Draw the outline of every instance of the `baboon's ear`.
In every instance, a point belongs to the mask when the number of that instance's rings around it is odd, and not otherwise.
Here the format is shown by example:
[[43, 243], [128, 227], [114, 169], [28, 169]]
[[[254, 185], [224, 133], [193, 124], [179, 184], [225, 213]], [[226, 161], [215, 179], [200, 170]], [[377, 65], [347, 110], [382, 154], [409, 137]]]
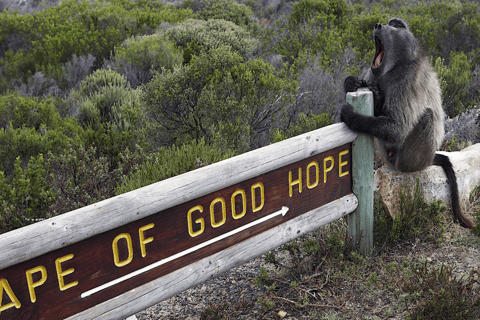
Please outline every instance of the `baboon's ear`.
[[403, 20], [399, 18], [393, 18], [388, 21], [388, 25], [397, 28], [401, 28], [408, 29], [408, 27], [407, 23]]

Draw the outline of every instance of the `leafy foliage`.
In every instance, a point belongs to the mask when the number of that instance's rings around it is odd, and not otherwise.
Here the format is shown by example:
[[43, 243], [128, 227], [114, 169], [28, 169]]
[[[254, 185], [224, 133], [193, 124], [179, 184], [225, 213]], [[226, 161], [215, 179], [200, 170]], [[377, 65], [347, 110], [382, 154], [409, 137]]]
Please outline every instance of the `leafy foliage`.
[[137, 170], [140, 164], [149, 159], [150, 155], [146, 154], [140, 149], [135, 152], [131, 152], [128, 148], [121, 151], [116, 168], [112, 170], [109, 159], [105, 156], [99, 155], [95, 146], [91, 145], [86, 148], [80, 145], [69, 145], [62, 153], [56, 154], [49, 152], [48, 157], [48, 164], [51, 169], [51, 175], [49, 175], [47, 182], [56, 193], [57, 195], [54, 201], [48, 209], [51, 215], [57, 215], [115, 196], [115, 189], [129, 173]]
[[430, 203], [426, 203], [421, 194], [421, 187], [418, 180], [413, 191], [402, 189], [400, 193], [399, 210], [398, 214], [394, 219], [376, 204], [374, 220], [374, 241], [378, 247], [382, 247], [386, 244], [393, 244], [404, 241], [411, 240], [427, 236], [431, 240], [441, 242], [445, 229], [445, 218], [446, 206], [442, 205], [441, 200]]
[[38, 71], [42, 71], [50, 77], [61, 78], [61, 64], [71, 60], [74, 55], [83, 56], [91, 54], [101, 61], [107, 58], [116, 46], [132, 35], [143, 33], [150, 33], [163, 22], [168, 22], [172, 23], [182, 21], [191, 15], [191, 10], [176, 8], [158, 3], [147, 1], [134, 2], [129, 0], [99, 1], [94, 2], [69, 0], [47, 9], [30, 14], [21, 15], [17, 12], [3, 11], [0, 15], [0, 59], [0, 67], [7, 79], [15, 79], [20, 73], [24, 80]]
[[115, 55], [113, 60], [117, 69], [123, 73], [133, 88], [150, 81], [155, 70], [160, 71], [162, 68], [171, 69], [175, 66], [181, 64], [183, 60], [183, 54], [182, 50], [178, 49], [173, 42], [167, 40], [163, 33], [156, 33], [152, 35], [136, 36], [127, 39], [119, 46], [115, 47]]
[[235, 155], [233, 151], [229, 150], [219, 150], [208, 145], [202, 139], [198, 141], [194, 140], [179, 147], [173, 146], [169, 148], [162, 147], [155, 153], [151, 155], [150, 160], [141, 165], [138, 170], [129, 175], [121, 186], [115, 189], [116, 194], [120, 194], [175, 176], [195, 169], [200, 167], [220, 161]]
[[452, 117], [459, 115], [461, 113], [466, 111], [467, 107], [466, 105], [467, 87], [471, 79], [471, 66], [466, 56], [463, 52], [459, 53], [452, 52], [450, 56], [450, 63], [448, 67], [443, 64], [444, 61], [440, 58], [437, 58], [434, 65], [434, 68], [440, 79], [444, 108], [448, 115]]
[[249, 33], [243, 28], [238, 26], [232, 22], [221, 19], [214, 19], [206, 21], [200, 20], [194, 20], [190, 19], [181, 24], [169, 29], [169, 33], [178, 46], [185, 48], [184, 57], [184, 64], [190, 63], [191, 56], [216, 48], [225, 47], [230, 50], [238, 52], [243, 55], [251, 54], [257, 46], [257, 40], [251, 37]]
[[75, 119], [69, 118], [62, 120], [55, 108], [53, 99], [46, 99], [40, 100], [36, 98], [21, 97], [16, 93], [0, 96], [0, 144], [3, 146], [0, 149], [0, 171], [4, 171], [9, 175], [12, 171], [16, 158], [19, 157], [23, 164], [26, 164], [31, 156], [35, 157], [41, 153], [45, 154], [50, 150], [54, 152], [60, 152], [67, 144], [75, 139], [82, 132], [82, 128], [78, 124]]
[[44, 158], [41, 154], [36, 157], [31, 157], [26, 168], [22, 170], [20, 158], [17, 157], [12, 175], [12, 179], [9, 184], [2, 170], [0, 173], [0, 233], [14, 229], [33, 223], [39, 219], [49, 217], [46, 213], [48, 208], [54, 201], [56, 194], [52, 188], [46, 183], [47, 171], [44, 165]]
[[239, 26], [246, 26], [252, 23], [251, 17], [253, 13], [250, 8], [242, 4], [238, 4], [235, 0], [187, 0], [183, 2], [183, 6], [193, 9], [193, 12], [198, 14], [200, 18], [207, 21], [213, 19], [221, 19], [232, 22]]
[[407, 319], [477, 319], [480, 312], [480, 300], [478, 294], [478, 283], [480, 280], [480, 274], [477, 270], [473, 269], [465, 279], [458, 278], [454, 274], [454, 267], [442, 264], [438, 267], [431, 267], [427, 262], [415, 265], [413, 277], [405, 282], [405, 291], [410, 294], [409, 300], [416, 301], [420, 298], [423, 303], [415, 308], [411, 313]]
[[331, 115], [327, 113], [323, 113], [319, 115], [312, 114], [308, 114], [300, 113], [297, 120], [294, 125], [290, 126], [285, 132], [285, 130], [275, 129], [271, 134], [272, 138], [272, 142], [278, 142], [297, 135], [311, 131], [332, 124]]
[[272, 66], [259, 59], [244, 62], [240, 55], [225, 48], [225, 47], [211, 50], [193, 58], [189, 65], [172, 71], [166, 71], [161, 75], [156, 76], [145, 88], [142, 97], [148, 117], [156, 121], [155, 138], [162, 144], [179, 144], [204, 137], [210, 144], [217, 138], [224, 137], [225, 144], [241, 152], [255, 146], [255, 136], [263, 132], [267, 133], [290, 98], [291, 86], [282, 79], [274, 75]]

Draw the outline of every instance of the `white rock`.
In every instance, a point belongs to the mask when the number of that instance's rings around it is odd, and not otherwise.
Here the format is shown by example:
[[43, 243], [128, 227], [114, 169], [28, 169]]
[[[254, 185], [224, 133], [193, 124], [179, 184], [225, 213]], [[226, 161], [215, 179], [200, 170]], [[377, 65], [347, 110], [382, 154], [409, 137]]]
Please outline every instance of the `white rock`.
[[[375, 185], [376, 189], [382, 197], [383, 205], [393, 218], [399, 211], [400, 190], [402, 186], [412, 191], [415, 186], [418, 177], [421, 187], [423, 196], [428, 203], [440, 199], [446, 206], [451, 206], [451, 198], [447, 179], [442, 168], [438, 166], [431, 166], [419, 172], [409, 173], [397, 172], [385, 166], [378, 169], [375, 174]], [[480, 144], [476, 144], [457, 152], [438, 152], [449, 157], [456, 174], [460, 200], [464, 208], [469, 202], [469, 197], [471, 192], [475, 187], [480, 185]]]

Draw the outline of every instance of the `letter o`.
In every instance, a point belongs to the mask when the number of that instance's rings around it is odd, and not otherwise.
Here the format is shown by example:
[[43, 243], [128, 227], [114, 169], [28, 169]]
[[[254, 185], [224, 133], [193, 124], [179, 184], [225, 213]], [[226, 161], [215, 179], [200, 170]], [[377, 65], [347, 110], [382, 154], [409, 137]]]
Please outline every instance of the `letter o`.
[[[218, 197], [211, 202], [210, 207], [211, 226], [214, 228], [216, 228], [222, 226], [226, 221], [226, 205], [224, 200], [222, 197]], [[220, 202], [222, 207], [222, 219], [219, 223], [215, 222], [214, 209], [215, 204], [217, 203]]]
[[[122, 267], [130, 263], [133, 259], [133, 250], [132, 241], [130, 235], [127, 233], [122, 233], [115, 237], [112, 243], [112, 247], [114, 258], [114, 262], [117, 267]], [[120, 261], [119, 257], [118, 248], [118, 241], [122, 238], [126, 240], [127, 243], [128, 255], [127, 259], [123, 261]]]

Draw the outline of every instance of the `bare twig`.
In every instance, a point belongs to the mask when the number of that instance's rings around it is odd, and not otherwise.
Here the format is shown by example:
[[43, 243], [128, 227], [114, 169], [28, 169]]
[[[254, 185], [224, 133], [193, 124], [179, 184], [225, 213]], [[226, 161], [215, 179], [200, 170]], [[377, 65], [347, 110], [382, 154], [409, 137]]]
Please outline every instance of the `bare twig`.
[[296, 304], [298, 303], [293, 301], [282, 297], [274, 296], [273, 298], [284, 301], [294, 304], [298, 307], [307, 307], [326, 308], [331, 308], [342, 311], [342, 308], [335, 306], [329, 305], [325, 305], [309, 304], [305, 306]]

